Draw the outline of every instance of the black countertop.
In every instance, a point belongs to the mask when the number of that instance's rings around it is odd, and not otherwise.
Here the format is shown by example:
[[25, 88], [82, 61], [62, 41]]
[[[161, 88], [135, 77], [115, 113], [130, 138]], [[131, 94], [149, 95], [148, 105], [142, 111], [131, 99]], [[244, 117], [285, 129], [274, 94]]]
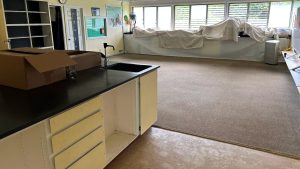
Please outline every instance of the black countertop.
[[145, 74], [160, 67], [154, 65], [149, 68], [141, 72], [137, 73], [127, 72], [123, 71], [107, 70], [95, 68], [79, 72], [76, 80], [66, 80], [59, 82], [50, 85], [27, 91], [12, 88], [3, 86], [0, 86], [0, 139], [12, 134], [61, 112], [78, 104], [103, 93], [129, 81]]

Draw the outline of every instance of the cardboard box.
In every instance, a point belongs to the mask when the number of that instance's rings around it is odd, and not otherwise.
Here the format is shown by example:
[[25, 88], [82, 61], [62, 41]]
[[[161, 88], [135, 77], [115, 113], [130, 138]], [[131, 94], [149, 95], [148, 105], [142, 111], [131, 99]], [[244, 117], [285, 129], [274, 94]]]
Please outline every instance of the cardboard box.
[[46, 85], [51, 84], [58, 81], [66, 79], [66, 67], [76, 65], [76, 62], [69, 57], [65, 52], [61, 52], [52, 50], [47, 51], [28, 48], [21, 48], [19, 49], [0, 51], [0, 85], [3, 85], [26, 90], [35, 88]]
[[78, 71], [79, 71], [92, 68], [97, 66], [101, 65], [101, 58], [100, 53], [95, 52], [81, 51], [68, 51], [67, 53], [73, 60], [77, 62], [77, 65], [75, 65], [75, 70]]
[[66, 50], [61, 50], [45, 49], [27, 48], [17, 48], [13, 50], [17, 52], [25, 52], [41, 54], [45, 53], [56, 52], [66, 53], [68, 55], [77, 63], [75, 66], [75, 70], [78, 71], [80, 71], [88, 69], [101, 65], [101, 57], [99, 52], [84, 51]]

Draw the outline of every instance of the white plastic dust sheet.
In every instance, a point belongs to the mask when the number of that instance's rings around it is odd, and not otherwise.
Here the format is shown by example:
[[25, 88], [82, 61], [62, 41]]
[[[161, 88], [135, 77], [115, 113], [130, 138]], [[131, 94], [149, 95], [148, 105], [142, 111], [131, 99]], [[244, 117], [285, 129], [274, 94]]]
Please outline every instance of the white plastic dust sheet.
[[202, 36], [198, 34], [180, 30], [175, 30], [177, 31], [173, 31], [163, 32], [159, 33], [158, 36], [160, 43], [160, 47], [165, 48], [184, 49], [202, 48], [203, 46], [203, 36]]
[[272, 33], [262, 29], [263, 28], [256, 27], [248, 23], [242, 23], [239, 19], [233, 18], [229, 18], [225, 20], [214, 25], [206, 26], [199, 27], [199, 31], [195, 32], [191, 32], [182, 30], [168, 31], [157, 31], [153, 29], [147, 29], [135, 28], [134, 33], [135, 38], [159, 37], [159, 43], [161, 48], [188, 49], [201, 48], [206, 45], [204, 39], [211, 40], [230, 40], [238, 43], [239, 37], [239, 32], [243, 31], [256, 41], [261, 43], [266, 41], [268, 37], [273, 35]]

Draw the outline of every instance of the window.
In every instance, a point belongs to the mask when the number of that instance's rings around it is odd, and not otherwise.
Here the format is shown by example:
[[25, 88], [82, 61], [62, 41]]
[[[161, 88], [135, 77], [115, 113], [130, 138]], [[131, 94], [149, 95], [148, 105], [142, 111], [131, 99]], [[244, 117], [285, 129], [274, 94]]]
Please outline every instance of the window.
[[247, 21], [254, 25], [262, 27], [275, 27], [288, 28], [290, 19], [292, 1], [288, 1], [271, 2], [255, 3], [234, 3], [229, 5], [229, 17], [233, 17], [238, 18], [244, 21]]
[[189, 29], [190, 12], [190, 6], [175, 6], [175, 28], [176, 30], [181, 29], [185, 30]]
[[269, 27], [276, 28], [274, 27], [281, 28], [287, 28], [289, 27], [290, 19], [290, 15], [292, 2], [290, 1], [285, 1], [281, 2], [273, 2], [271, 3], [270, 12], [269, 23], [268, 27]]
[[225, 16], [225, 5], [223, 4], [215, 4], [211, 5], [207, 5], [207, 25], [211, 25], [219, 22], [223, 20], [224, 20]]
[[143, 7], [135, 7], [134, 6], [133, 11], [136, 15], [136, 26], [140, 27], [144, 27], [144, 23], [143, 22], [144, 18], [143, 14], [144, 12], [143, 11]]
[[150, 28], [158, 28], [162, 30], [170, 30], [171, 28], [172, 9], [171, 6], [167, 6], [163, 7], [135, 7], [134, 6], [133, 11], [136, 15], [137, 26], [139, 27]]
[[300, 8], [300, 0], [296, 0], [298, 1], [294, 1], [292, 14], [292, 18], [291, 27], [292, 27], [296, 26], [294, 24], [298, 11], [299, 6]]
[[254, 25], [262, 27], [267, 27], [268, 20], [269, 14], [269, 3], [267, 2], [265, 3], [250, 3], [249, 8], [248, 18], [248, 22]]
[[206, 5], [192, 5], [191, 8], [191, 18], [190, 29], [196, 30], [199, 29], [201, 25], [205, 25], [206, 23], [206, 12], [207, 10]]
[[[174, 7], [169, 6], [149, 7], [134, 7], [133, 10], [137, 17], [137, 26], [141, 26], [147, 28], [157, 28], [161, 30], [168, 30], [172, 29], [179, 30], [198, 30], [201, 25], [210, 25], [215, 24], [224, 20], [225, 16], [237, 18], [250, 23], [256, 26], [262, 27], [281, 28], [287, 28], [294, 25], [289, 21], [293, 21], [295, 13], [300, 5], [300, 0], [284, 0], [278, 1], [272, 0], [274, 1], [262, 2], [257, 1], [253, 2], [229, 3], [228, 6], [224, 3], [213, 4], [185, 5], [178, 5]], [[173, 14], [174, 11], [174, 18]]]
[[296, 0], [295, 2], [294, 0], [293, 9], [293, 18], [297, 13], [297, 11], [300, 6], [300, 0]]
[[198, 30], [201, 25], [205, 25], [206, 23], [206, 17], [207, 5], [194, 5], [190, 6], [175, 6], [175, 29], [181, 29], [185, 30], [189, 29]]
[[158, 7], [158, 29], [163, 30], [170, 30], [171, 28], [171, 7], [169, 6], [167, 7]]
[[144, 10], [144, 24], [145, 28], [156, 28], [156, 14], [157, 12], [156, 7], [145, 7]]
[[229, 17], [232, 17], [237, 18], [243, 21], [246, 21], [247, 20], [248, 10], [248, 3], [240, 3], [238, 4], [230, 4], [229, 7]]

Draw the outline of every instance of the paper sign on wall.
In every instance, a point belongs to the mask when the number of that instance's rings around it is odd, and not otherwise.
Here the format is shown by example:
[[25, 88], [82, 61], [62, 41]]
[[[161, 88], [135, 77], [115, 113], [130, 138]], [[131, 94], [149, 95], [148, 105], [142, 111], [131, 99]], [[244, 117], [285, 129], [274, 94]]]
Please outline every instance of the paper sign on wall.
[[85, 20], [86, 31], [87, 39], [94, 39], [102, 37], [107, 36], [106, 19], [107, 18], [95, 17], [86, 17]]
[[109, 26], [114, 27], [121, 27], [122, 25], [122, 8], [120, 7], [116, 7], [107, 5], [106, 8], [108, 23]]

